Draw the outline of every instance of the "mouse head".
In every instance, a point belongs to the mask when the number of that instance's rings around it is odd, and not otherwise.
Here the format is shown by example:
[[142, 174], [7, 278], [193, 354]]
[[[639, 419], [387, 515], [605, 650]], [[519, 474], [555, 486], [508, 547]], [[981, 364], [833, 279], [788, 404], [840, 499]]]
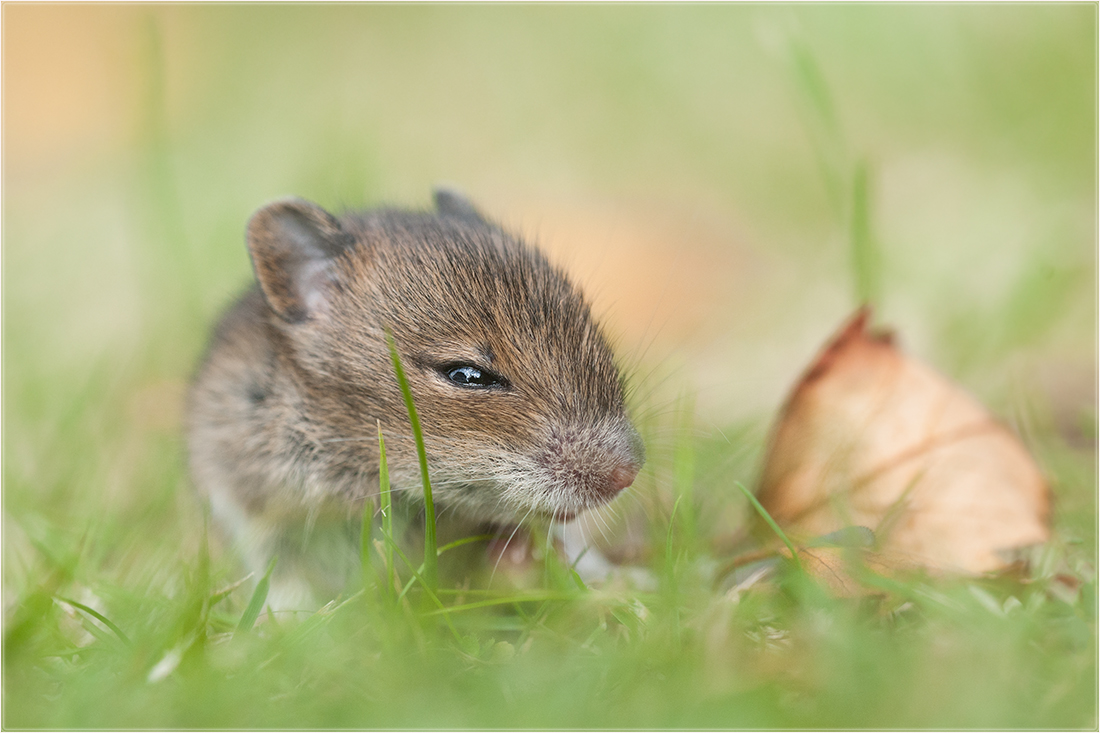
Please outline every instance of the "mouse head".
[[248, 225], [248, 243], [256, 275], [272, 313], [271, 326], [281, 342], [281, 353], [295, 375], [298, 404], [307, 441], [313, 444], [319, 481], [363, 482], [377, 470], [376, 420], [382, 423], [392, 477], [400, 488], [418, 487], [416, 458], [408, 420], [386, 345], [386, 330], [393, 334], [421, 419], [435, 494], [441, 504], [474, 519], [513, 523], [531, 514], [567, 519], [609, 500], [632, 483], [644, 461], [643, 445], [626, 414], [622, 380], [608, 345], [578, 289], [540, 254], [485, 219], [464, 198], [445, 191], [436, 192], [436, 213], [415, 213], [385, 210], [337, 218], [301, 199], [281, 200], [258, 211]]

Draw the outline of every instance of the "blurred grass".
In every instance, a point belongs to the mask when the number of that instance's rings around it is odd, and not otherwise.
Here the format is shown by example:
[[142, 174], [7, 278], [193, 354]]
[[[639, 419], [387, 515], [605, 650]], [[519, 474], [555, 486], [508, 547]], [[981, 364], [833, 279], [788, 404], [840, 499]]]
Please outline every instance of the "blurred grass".
[[[4, 9], [3, 430], [4, 727], [506, 727], [1094, 727], [1096, 723], [1096, 6], [1086, 5], [953, 5], [835, 6], [8, 6]], [[206, 543], [203, 514], [185, 476], [180, 429], [182, 391], [217, 313], [251, 277], [241, 234], [249, 213], [266, 200], [293, 192], [333, 209], [386, 202], [423, 207], [437, 181], [457, 183], [487, 210], [535, 234], [576, 219], [609, 254], [580, 276], [592, 285], [624, 350], [642, 352], [637, 400], [650, 461], [620, 515], [644, 514], [641, 533], [621, 515], [610, 532], [661, 580], [657, 590], [579, 590], [562, 568], [547, 568], [542, 586], [557, 597], [452, 613], [461, 643], [437, 616], [412, 620], [370, 591], [299, 624], [269, 620], [234, 638], [251, 596], [236, 560]], [[713, 575], [751, 512], [734, 482], [752, 484], [771, 413], [814, 350], [859, 299], [875, 301], [881, 322], [897, 326], [906, 346], [976, 392], [1021, 432], [1052, 480], [1055, 539], [1029, 578], [965, 581], [916, 578], [877, 601], [832, 600], [793, 579], [735, 594], [715, 591]], [[635, 261], [669, 252], [673, 260], [707, 263], [683, 278], [646, 279]], [[657, 249], [611, 248], [615, 236], [660, 231]], [[637, 287], [653, 310], [614, 308]], [[544, 246], [568, 261], [570, 243], [548, 236]]]

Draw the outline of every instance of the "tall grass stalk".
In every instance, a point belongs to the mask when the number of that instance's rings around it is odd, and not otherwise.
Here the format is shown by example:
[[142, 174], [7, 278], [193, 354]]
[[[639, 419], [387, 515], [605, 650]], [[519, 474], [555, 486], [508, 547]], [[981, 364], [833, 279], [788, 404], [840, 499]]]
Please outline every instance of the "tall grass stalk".
[[[425, 506], [425, 533], [424, 570], [421, 576], [428, 589], [434, 592], [438, 584], [438, 572], [435, 513], [422, 430], [409, 385], [391, 333], [387, 330], [386, 337], [391, 359], [407, 410], [415, 441], [423, 487]], [[392, 548], [392, 536], [388, 535], [390, 545]]]
[[875, 306], [880, 299], [881, 257], [872, 231], [870, 190], [872, 185], [870, 167], [866, 160], [860, 160], [855, 164], [852, 177], [850, 211], [850, 226], [849, 235], [851, 263], [855, 296], [858, 303]]
[[867, 159], [854, 155], [847, 141], [827, 79], [808, 44], [797, 38], [789, 38], [787, 45], [788, 64], [804, 110], [803, 120], [818, 162], [829, 201], [839, 224], [847, 233], [853, 293], [857, 305], [877, 306], [881, 295], [881, 254], [872, 227], [871, 186], [873, 182], [871, 165]]
[[[157, 245], [138, 248], [136, 254], [144, 271], [142, 281], [148, 289], [144, 301], [156, 307], [145, 315], [148, 330], [154, 331], [165, 318], [183, 314], [189, 318], [197, 318], [201, 312], [197, 289], [184, 286], [196, 279], [195, 264], [184, 224], [186, 218], [182, 207], [172, 158], [173, 142], [170, 135], [167, 105], [167, 80], [166, 59], [161, 18], [151, 12], [145, 17], [141, 61], [146, 76], [139, 102], [139, 129], [142, 139], [143, 165], [138, 187], [146, 203], [143, 214], [152, 240]], [[171, 304], [174, 312], [165, 311], [165, 304]], [[172, 290], [166, 295], [164, 289], [167, 284]], [[161, 343], [155, 339], [148, 339], [152, 343]]]

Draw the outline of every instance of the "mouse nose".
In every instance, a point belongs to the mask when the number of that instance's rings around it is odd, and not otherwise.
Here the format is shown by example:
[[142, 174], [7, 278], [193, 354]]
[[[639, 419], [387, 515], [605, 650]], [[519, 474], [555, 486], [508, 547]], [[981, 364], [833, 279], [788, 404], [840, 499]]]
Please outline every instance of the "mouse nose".
[[620, 465], [613, 470], [608, 477], [607, 488], [607, 492], [608, 496], [614, 496], [632, 484], [636, 477], [640, 468], [632, 465]]

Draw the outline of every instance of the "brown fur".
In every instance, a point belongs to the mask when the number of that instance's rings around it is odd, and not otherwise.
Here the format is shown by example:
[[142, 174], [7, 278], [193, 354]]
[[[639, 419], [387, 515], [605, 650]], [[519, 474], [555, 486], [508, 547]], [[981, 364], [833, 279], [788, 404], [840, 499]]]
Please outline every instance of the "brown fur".
[[[538, 252], [481, 218], [469, 204], [452, 194], [438, 193], [439, 214], [385, 210], [348, 214], [338, 220], [307, 201], [286, 200], [259, 210], [249, 224], [248, 241], [258, 282], [221, 320], [191, 391], [187, 425], [193, 480], [259, 571], [276, 552], [283, 566], [289, 536], [323, 516], [354, 518], [378, 491], [377, 420], [386, 436], [389, 468], [395, 491], [419, 495], [419, 472], [409, 422], [386, 347], [385, 329], [393, 333], [421, 418], [439, 516], [464, 526], [514, 524], [534, 515], [564, 519], [607, 501], [632, 480], [645, 458], [640, 441], [625, 412], [622, 381], [609, 348], [580, 292]], [[502, 384], [480, 389], [456, 385], [446, 377], [448, 368], [469, 363], [501, 376]], [[288, 602], [297, 603], [314, 578], [296, 579], [285, 589]]]

